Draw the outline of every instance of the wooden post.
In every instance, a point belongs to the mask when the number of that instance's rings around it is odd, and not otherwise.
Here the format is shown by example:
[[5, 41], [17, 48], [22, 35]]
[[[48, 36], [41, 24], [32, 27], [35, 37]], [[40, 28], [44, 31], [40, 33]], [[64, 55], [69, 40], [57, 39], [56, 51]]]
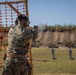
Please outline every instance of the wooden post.
[[[11, 1], [13, 2], [9, 2], [12, 4], [23, 3], [23, 1]], [[0, 4], [7, 4], [7, 2], [0, 2]]]
[[31, 71], [31, 75], [33, 75], [33, 68], [32, 57], [31, 47], [32, 49], [31, 45], [32, 47], [32, 39], [30, 39], [29, 42], [29, 47], [28, 51], [29, 59], [28, 61], [32, 68]]
[[8, 6], [10, 6], [11, 10], [12, 8], [19, 16], [20, 13], [15, 7], [14, 8], [10, 2], [7, 2]]
[[[32, 47], [32, 39], [30, 39], [29, 42], [29, 47], [28, 52], [29, 60], [28, 61], [32, 68], [31, 73], [31, 75], [33, 75], [33, 69], [32, 56], [31, 47], [32, 49], [31, 45]], [[28, 7], [28, 0], [24, 0], [25, 4], [25, 7], [26, 13], [25, 13], [28, 18], [29, 18]], [[30, 28], [29, 26], [28, 29]]]
[[29, 18], [28, 7], [28, 0], [24, 0], [25, 4], [25, 7], [26, 13], [25, 13], [28, 18]]
[[0, 41], [0, 50], [1, 52], [2, 48], [3, 37], [1, 32]]

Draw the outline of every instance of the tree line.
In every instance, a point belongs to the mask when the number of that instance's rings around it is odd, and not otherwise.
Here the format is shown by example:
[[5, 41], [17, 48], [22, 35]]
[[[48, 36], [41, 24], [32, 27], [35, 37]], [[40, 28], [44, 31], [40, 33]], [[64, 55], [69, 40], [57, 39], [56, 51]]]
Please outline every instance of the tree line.
[[[58, 31], [58, 32], [71, 31], [76, 31], [76, 25], [72, 24], [74, 25], [71, 24], [67, 25], [61, 25], [57, 24], [53, 25], [41, 24], [37, 26], [39, 27], [39, 29], [43, 31], [49, 31], [53, 32]], [[0, 32], [1, 31], [9, 30], [10, 28], [11, 27], [7, 27], [1, 26], [0, 28]]]
[[51, 25], [49, 25], [45, 24], [47, 25], [42, 25], [42, 27], [45, 27], [41, 30], [46, 31], [52, 31], [52, 32], [56, 31], [60, 32], [69, 31], [75, 31], [76, 29], [76, 25], [61, 25], [57, 24], [53, 26]]

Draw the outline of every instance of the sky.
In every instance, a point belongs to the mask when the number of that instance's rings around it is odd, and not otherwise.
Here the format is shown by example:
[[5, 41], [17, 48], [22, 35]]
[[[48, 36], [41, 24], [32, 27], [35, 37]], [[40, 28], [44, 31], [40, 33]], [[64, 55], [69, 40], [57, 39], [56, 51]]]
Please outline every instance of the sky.
[[75, 24], [76, 26], [76, 0], [28, 0], [29, 12], [29, 16], [31, 23], [31, 25], [38, 25], [43, 23], [44, 24], [52, 25], [59, 24], [63, 25], [66, 24]]
[[[29, 13], [29, 17], [31, 24], [30, 23], [31, 26], [43, 24], [52, 25], [58, 24], [62, 25], [67, 24], [75, 24], [76, 26], [76, 14], [75, 16], [76, 12], [76, 0], [28, 0], [28, 5]], [[2, 0], [0, 0], [0, 1], [4, 1]], [[8, 0], [10, 1], [12, 0]]]

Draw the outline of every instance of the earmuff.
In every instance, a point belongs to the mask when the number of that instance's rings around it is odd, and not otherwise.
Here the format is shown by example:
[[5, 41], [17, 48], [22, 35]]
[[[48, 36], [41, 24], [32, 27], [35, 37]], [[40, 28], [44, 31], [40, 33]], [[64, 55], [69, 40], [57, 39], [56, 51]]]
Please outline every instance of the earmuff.
[[30, 22], [28, 21], [26, 21], [25, 24], [27, 26], [29, 26]]

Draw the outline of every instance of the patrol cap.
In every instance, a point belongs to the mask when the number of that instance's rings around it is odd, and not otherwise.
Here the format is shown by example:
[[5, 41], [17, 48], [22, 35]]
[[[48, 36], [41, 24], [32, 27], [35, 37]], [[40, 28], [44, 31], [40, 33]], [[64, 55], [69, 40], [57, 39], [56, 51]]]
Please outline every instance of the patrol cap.
[[23, 14], [21, 14], [17, 16], [17, 17], [18, 20], [22, 20], [29, 21], [28, 17], [27, 17]]

